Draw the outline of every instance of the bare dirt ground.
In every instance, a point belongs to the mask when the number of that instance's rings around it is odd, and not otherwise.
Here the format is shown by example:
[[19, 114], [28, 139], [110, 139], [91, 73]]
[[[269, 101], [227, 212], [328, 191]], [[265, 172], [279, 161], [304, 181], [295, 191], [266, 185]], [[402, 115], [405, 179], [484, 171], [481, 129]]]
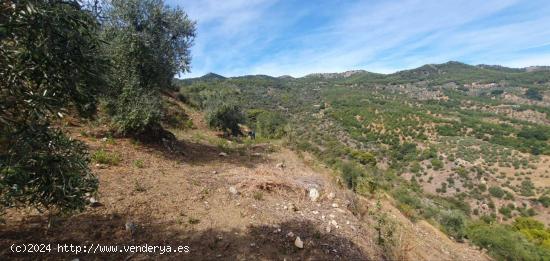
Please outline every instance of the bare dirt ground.
[[[231, 149], [212, 144], [216, 139], [213, 132], [206, 130], [198, 113], [189, 111], [197, 129], [176, 133], [182, 153], [173, 152], [162, 145], [143, 145], [124, 138], [108, 142], [101, 138], [85, 137], [78, 134], [90, 126], [74, 127], [70, 131], [77, 138], [87, 142], [92, 152], [100, 149], [120, 155], [121, 163], [113, 166], [93, 164], [92, 168], [100, 180], [100, 189], [97, 198], [100, 204], [72, 217], [56, 217], [48, 229], [48, 216], [29, 209], [9, 210], [4, 218], [6, 223], [0, 226], [0, 259], [22, 259], [139, 260], [160, 259], [215, 260], [384, 260], [399, 258], [405, 260], [488, 260], [487, 255], [465, 244], [456, 243], [426, 222], [411, 223], [385, 199], [383, 209], [400, 224], [398, 243], [389, 254], [388, 249], [377, 245], [373, 218], [367, 213], [373, 210], [374, 200], [355, 197], [352, 193], [338, 185], [334, 174], [306, 154], [298, 154], [279, 145], [257, 144]], [[81, 253], [77, 255], [73, 253], [15, 254], [10, 251], [11, 244], [40, 243], [87, 245], [93, 244], [114, 245], [152, 245], [189, 246], [189, 253]], [[308, 197], [308, 190], [315, 187], [321, 194], [315, 203]], [[296, 236], [303, 240], [303, 249], [295, 246]]]

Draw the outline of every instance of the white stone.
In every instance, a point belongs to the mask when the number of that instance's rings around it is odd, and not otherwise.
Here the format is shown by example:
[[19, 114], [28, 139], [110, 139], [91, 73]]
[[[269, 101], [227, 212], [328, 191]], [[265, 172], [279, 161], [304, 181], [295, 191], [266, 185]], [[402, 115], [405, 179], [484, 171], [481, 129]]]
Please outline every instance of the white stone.
[[91, 208], [92, 207], [98, 207], [102, 205], [102, 204], [93, 197], [92, 196], [89, 200]]
[[229, 192], [234, 195], [237, 195], [239, 193], [237, 189], [233, 186], [229, 187]]
[[311, 201], [316, 201], [319, 197], [320, 196], [319, 191], [315, 188], [311, 188], [309, 191], [309, 197]]
[[303, 241], [299, 238], [301, 237], [296, 237], [295, 241], [294, 243], [296, 247], [302, 249], [303, 247]]

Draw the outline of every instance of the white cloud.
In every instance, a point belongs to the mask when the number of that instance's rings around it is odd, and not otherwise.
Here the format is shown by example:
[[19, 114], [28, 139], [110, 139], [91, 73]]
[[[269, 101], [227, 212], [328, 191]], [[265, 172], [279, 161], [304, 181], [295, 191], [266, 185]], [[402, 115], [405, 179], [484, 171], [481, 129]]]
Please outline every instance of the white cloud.
[[[440, 0], [362, 1], [349, 4], [343, 3], [327, 7], [320, 6], [305, 7], [301, 4], [299, 9], [280, 10], [285, 2], [274, 0], [235, 0], [217, 1], [213, 0], [199, 1], [178, 1], [199, 24], [198, 37], [193, 52], [193, 77], [212, 71], [226, 75], [260, 74], [301, 76], [312, 72], [330, 72], [354, 69], [365, 69], [377, 72], [388, 72], [418, 66], [423, 64], [458, 60], [475, 63], [527, 64], [530, 60], [548, 63], [548, 59], [537, 57], [541, 54], [525, 52], [528, 48], [539, 48], [548, 45], [550, 16], [544, 15], [550, 8], [541, 3], [542, 7], [521, 15], [520, 20], [517, 13], [511, 13], [517, 18], [508, 20], [496, 15], [500, 12], [506, 14], [507, 9], [516, 8], [519, 0], [466, 0], [458, 1]], [[319, 18], [317, 12], [324, 15], [321, 23], [304, 25], [297, 22], [301, 19]]]

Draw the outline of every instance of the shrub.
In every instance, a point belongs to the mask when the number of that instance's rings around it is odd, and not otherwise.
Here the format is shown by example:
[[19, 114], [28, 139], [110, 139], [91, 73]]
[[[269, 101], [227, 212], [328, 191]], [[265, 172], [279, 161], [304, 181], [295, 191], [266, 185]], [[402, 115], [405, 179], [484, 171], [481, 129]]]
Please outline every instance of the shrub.
[[522, 129], [518, 134], [518, 137], [521, 137], [527, 139], [533, 139], [537, 140], [544, 141], [548, 140], [550, 137], [549, 130], [545, 128], [540, 127], [536, 128], [530, 127], [531, 128], [526, 128]]
[[544, 195], [540, 197], [539, 197], [538, 201], [545, 207], [550, 207], [550, 196]]
[[421, 201], [418, 195], [415, 193], [405, 188], [401, 188], [397, 190], [396, 190], [392, 193], [396, 200], [397, 200], [401, 203], [406, 204], [414, 208], [415, 209], [421, 209], [423, 206]]
[[351, 152], [351, 156], [362, 164], [365, 165], [375, 166], [377, 162], [376, 161], [376, 157], [371, 153], [366, 151], [354, 150]]
[[487, 188], [486, 184], [479, 184], [478, 187], [479, 190], [483, 192], [487, 190]]
[[206, 122], [210, 128], [224, 131], [226, 133], [230, 133], [236, 136], [242, 134], [239, 125], [245, 122], [245, 118], [239, 106], [232, 104], [225, 103], [220, 101], [214, 105], [210, 105], [207, 109], [206, 115], [205, 116]]
[[498, 90], [493, 90], [489, 93], [492, 93], [490, 94], [496, 96], [500, 95], [504, 93], [504, 90], [496, 89]]
[[534, 196], [534, 184], [529, 180], [524, 180], [521, 182], [520, 189], [520, 194], [524, 196]]
[[489, 254], [499, 260], [545, 260], [550, 258], [548, 251], [537, 247], [531, 243], [520, 233], [508, 228], [505, 226], [496, 224], [490, 225], [483, 223], [478, 223], [467, 226], [466, 233], [472, 243], [488, 250]]
[[255, 124], [256, 128], [256, 132], [260, 137], [271, 138], [280, 138], [285, 135], [285, 131], [286, 121], [283, 116], [277, 113], [265, 111], [257, 115]]
[[505, 194], [505, 192], [502, 188], [495, 186], [493, 186], [489, 188], [489, 193], [493, 196], [499, 198], [503, 198]]
[[460, 133], [460, 128], [454, 125], [440, 125], [442, 126], [437, 126], [436, 129], [440, 136], [458, 136]]
[[443, 166], [444, 166], [442, 161], [438, 159], [435, 158], [430, 161], [432, 166], [433, 166], [434, 171], [435, 170], [439, 170], [443, 168]]
[[516, 218], [513, 224], [513, 226], [516, 230], [529, 229], [537, 229], [541, 230], [545, 229], [545, 225], [542, 223], [532, 218], [524, 217], [519, 217], [517, 218]]
[[444, 231], [449, 235], [453, 237], [457, 240], [463, 239], [465, 235], [466, 223], [466, 218], [461, 212], [457, 211], [443, 211], [440, 217], [439, 222], [443, 228]]
[[361, 195], [367, 196], [368, 195], [372, 195], [375, 193], [379, 186], [378, 182], [371, 178], [366, 176], [361, 176], [363, 177], [359, 177], [357, 183], [356, 188], [356, 192]]
[[528, 99], [541, 101], [543, 98], [543, 97], [538, 90], [533, 88], [529, 88], [525, 93], [525, 95]]
[[412, 163], [410, 167], [410, 171], [414, 173], [420, 173], [420, 172], [422, 169], [422, 167], [419, 162], [416, 162]]
[[396, 160], [400, 161], [403, 160], [408, 161], [413, 160], [416, 158], [417, 154], [417, 148], [416, 144], [412, 143], [405, 143], [402, 145], [395, 145], [393, 149], [393, 156]]
[[512, 214], [512, 209], [510, 207], [506, 206], [503, 206], [499, 208], [499, 213], [500, 213], [506, 217], [509, 218], [511, 218]]
[[341, 169], [341, 175], [345, 185], [349, 188], [355, 191], [356, 188], [358, 184], [358, 179], [363, 176], [363, 170], [360, 168], [351, 163], [343, 163]]

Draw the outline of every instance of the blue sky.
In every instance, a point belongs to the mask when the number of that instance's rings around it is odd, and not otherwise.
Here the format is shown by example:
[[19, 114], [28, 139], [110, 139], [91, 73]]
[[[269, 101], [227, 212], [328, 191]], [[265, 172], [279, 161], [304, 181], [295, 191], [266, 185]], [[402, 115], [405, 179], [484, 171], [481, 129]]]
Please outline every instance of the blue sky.
[[302, 76], [313, 72], [338, 72], [356, 69], [362, 69], [374, 72], [388, 73], [432, 63], [440, 63], [452, 60], [473, 64], [498, 64], [513, 67], [523, 67], [533, 65], [550, 65], [550, 2], [546, 0], [399, 0], [371, 1], [335, 0], [331, 1], [301, 0], [166, 0], [169, 5], [182, 7], [198, 25], [197, 36], [192, 51], [192, 73], [179, 76], [184, 78], [200, 76], [209, 72], [230, 76], [257, 74]]

